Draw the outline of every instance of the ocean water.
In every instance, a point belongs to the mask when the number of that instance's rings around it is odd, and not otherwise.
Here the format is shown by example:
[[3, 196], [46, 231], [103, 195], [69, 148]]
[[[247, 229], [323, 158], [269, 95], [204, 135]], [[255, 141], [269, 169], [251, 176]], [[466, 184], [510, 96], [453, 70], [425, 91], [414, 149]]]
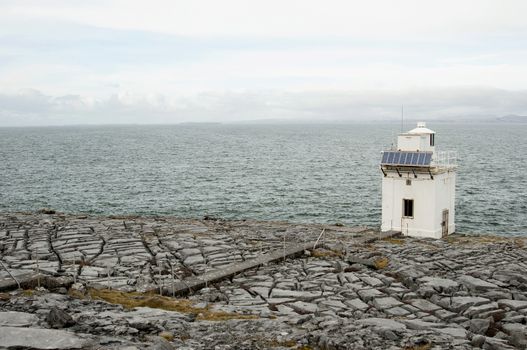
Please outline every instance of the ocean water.
[[[379, 169], [380, 152], [390, 145], [400, 128], [397, 124], [249, 125], [209, 124], [163, 126], [105, 126], [18, 128], [0, 128], [0, 211], [30, 211], [45, 207], [72, 213], [113, 214], [153, 214], [195, 217], [209, 216], [233, 219], [288, 220], [295, 222], [339, 223], [374, 226], [380, 226], [381, 173]], [[526, 180], [527, 124], [469, 124], [427, 123], [437, 132], [436, 145], [440, 150], [457, 150], [459, 159], [456, 209], [457, 232], [466, 233], [527, 234], [527, 187]]]

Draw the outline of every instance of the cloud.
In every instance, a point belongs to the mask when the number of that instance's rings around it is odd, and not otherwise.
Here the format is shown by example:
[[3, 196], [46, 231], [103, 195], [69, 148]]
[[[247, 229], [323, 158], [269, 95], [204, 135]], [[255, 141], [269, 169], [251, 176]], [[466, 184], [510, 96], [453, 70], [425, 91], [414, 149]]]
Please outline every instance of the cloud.
[[27, 90], [14, 94], [0, 94], [0, 126], [55, 125], [90, 124], [112, 124], [133, 123], [146, 124], [192, 122], [276, 120], [324, 122], [399, 120], [401, 103], [405, 105], [405, 116], [410, 119], [490, 119], [509, 114], [527, 114], [527, 90], [519, 91], [474, 88], [442, 89], [435, 88], [406, 91], [313, 91], [305, 92], [278, 91], [210, 92], [178, 97], [152, 94], [148, 95], [120, 94], [112, 95], [104, 99], [98, 99], [76, 95], [50, 96], [35, 90]]
[[132, 30], [139, 30], [179, 35], [194, 36], [278, 37], [351, 36], [365, 38], [391, 38], [426, 37], [430, 39], [463, 34], [505, 32], [525, 30], [527, 26], [523, 16], [527, 11], [527, 4], [522, 0], [510, 0], [498, 2], [494, 0], [448, 0], [438, 1], [404, 0], [397, 1], [385, 0], [358, 1], [346, 0], [272, 0], [262, 1], [228, 0], [221, 1], [207, 0], [186, 1], [182, 0], [155, 0], [146, 2], [137, 0], [79, 1], [61, 1], [18, 0], [5, 2], [5, 17], [14, 16], [30, 20], [46, 18], [56, 21], [68, 21], [98, 27]]
[[2, 31], [0, 38], [0, 125], [31, 125], [105, 123], [174, 123], [184, 121], [225, 121], [262, 119], [331, 120], [398, 118], [400, 104], [406, 104], [407, 113], [414, 113], [416, 118], [490, 117], [513, 113], [524, 114], [527, 79], [526, 20], [527, 2], [520, 0], [476, 0], [435, 2], [415, 0], [392, 1], [388, 0], [357, 1], [273, 0], [252, 3], [242, 0], [206, 1], [153, 0], [148, 2], [131, 0], [49, 0], [2, 0], [0, 4]]

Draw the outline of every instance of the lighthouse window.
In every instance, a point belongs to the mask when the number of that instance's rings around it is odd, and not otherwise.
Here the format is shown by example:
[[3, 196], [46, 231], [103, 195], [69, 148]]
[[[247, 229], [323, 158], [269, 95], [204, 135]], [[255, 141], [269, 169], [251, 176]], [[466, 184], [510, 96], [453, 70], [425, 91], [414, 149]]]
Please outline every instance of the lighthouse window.
[[413, 199], [403, 199], [403, 217], [413, 217], [413, 201], [414, 203]]
[[435, 134], [430, 134], [430, 146], [434, 146], [435, 142]]

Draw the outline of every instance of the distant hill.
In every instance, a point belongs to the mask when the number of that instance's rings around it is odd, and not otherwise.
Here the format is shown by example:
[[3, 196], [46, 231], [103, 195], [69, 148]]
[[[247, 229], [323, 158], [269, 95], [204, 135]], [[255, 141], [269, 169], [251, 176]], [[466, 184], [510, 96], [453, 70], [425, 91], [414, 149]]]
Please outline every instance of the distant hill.
[[196, 125], [200, 125], [198, 126], [205, 125], [220, 125], [223, 123], [219, 122], [181, 122], [177, 124], [180, 125], [189, 126]]
[[527, 123], [527, 116], [513, 115], [508, 115], [501, 117], [497, 118], [498, 121], [505, 122], [523, 123]]

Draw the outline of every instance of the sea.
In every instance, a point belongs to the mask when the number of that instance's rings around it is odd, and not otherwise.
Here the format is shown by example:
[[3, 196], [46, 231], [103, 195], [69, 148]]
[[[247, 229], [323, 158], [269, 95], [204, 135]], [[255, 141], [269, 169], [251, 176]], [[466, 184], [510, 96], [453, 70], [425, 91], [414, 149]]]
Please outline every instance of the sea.
[[[348, 123], [344, 124], [201, 124], [0, 128], [0, 212], [34, 211], [45, 207], [68, 213], [169, 215], [184, 218], [201, 218], [205, 216], [227, 219], [285, 220], [289, 222], [381, 226], [381, 173], [379, 165], [382, 150], [390, 147], [402, 127], [396, 123]], [[457, 233], [473, 234], [527, 235], [527, 124], [499, 123], [463, 123], [429, 122], [427, 126], [436, 131], [436, 147], [440, 150], [456, 150], [458, 155], [456, 206]], [[412, 129], [414, 125], [405, 125], [405, 129]]]

